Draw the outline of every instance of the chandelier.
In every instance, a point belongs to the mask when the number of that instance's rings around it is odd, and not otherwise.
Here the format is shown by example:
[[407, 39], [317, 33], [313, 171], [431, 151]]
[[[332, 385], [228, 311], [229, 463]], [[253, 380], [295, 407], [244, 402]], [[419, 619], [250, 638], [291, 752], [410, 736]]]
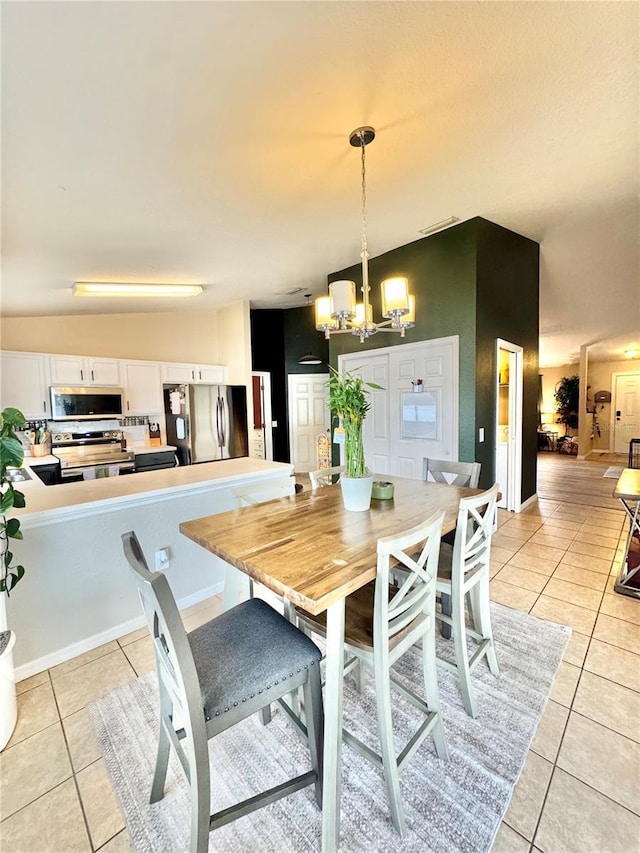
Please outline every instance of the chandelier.
[[349, 138], [350, 145], [361, 148], [362, 220], [361, 255], [362, 261], [362, 302], [356, 303], [356, 283], [345, 279], [329, 284], [329, 295], [315, 299], [315, 315], [316, 329], [325, 332], [325, 338], [329, 339], [331, 334], [349, 333], [359, 337], [360, 343], [378, 332], [398, 332], [404, 338], [406, 329], [415, 326], [415, 297], [408, 292], [408, 279], [402, 275], [388, 278], [381, 282], [383, 323], [374, 323], [369, 296], [368, 253], [366, 227], [366, 183], [365, 148], [375, 137], [375, 129], [365, 126], [352, 131]]

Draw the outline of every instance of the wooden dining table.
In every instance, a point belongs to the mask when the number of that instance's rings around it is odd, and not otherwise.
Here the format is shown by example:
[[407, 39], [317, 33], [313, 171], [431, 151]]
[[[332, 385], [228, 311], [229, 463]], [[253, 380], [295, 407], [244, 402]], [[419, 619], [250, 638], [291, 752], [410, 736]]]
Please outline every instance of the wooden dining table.
[[224, 601], [227, 608], [248, 595], [249, 577], [285, 599], [285, 608], [300, 607], [312, 614], [327, 612], [325, 706], [325, 732], [323, 774], [322, 849], [325, 853], [339, 849], [340, 825], [342, 720], [345, 598], [351, 593], [376, 578], [377, 540], [415, 526], [437, 511], [445, 511], [443, 534], [455, 530], [459, 499], [476, 493], [480, 490], [385, 475], [385, 479], [394, 484], [394, 497], [389, 500], [372, 500], [370, 509], [364, 513], [344, 510], [339, 484], [180, 523], [181, 533], [228, 563]]

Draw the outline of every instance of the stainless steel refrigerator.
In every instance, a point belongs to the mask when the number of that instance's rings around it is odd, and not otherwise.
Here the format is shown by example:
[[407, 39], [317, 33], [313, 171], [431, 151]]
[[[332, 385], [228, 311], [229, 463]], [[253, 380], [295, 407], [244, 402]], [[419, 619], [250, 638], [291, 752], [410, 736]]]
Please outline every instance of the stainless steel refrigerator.
[[184, 465], [247, 456], [248, 450], [246, 390], [244, 386], [190, 384], [186, 385], [164, 385], [164, 399], [167, 435], [167, 444], [176, 446], [179, 464]]

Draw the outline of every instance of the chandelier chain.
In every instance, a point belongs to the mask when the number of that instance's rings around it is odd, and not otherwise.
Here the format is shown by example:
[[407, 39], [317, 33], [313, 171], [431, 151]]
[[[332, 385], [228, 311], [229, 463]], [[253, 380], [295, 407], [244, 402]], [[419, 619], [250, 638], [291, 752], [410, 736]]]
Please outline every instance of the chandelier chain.
[[365, 136], [364, 131], [360, 131], [361, 149], [361, 170], [362, 192], [362, 235], [361, 248], [363, 253], [367, 252], [366, 216], [366, 179], [365, 156]]

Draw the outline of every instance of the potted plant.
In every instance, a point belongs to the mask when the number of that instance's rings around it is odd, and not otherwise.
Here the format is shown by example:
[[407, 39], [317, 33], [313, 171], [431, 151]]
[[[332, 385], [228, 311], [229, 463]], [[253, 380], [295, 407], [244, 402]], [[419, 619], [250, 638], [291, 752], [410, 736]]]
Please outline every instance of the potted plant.
[[368, 509], [370, 505], [373, 476], [367, 469], [365, 463], [363, 437], [363, 423], [370, 406], [368, 398], [368, 388], [381, 389], [379, 385], [365, 381], [360, 377], [348, 372], [341, 373], [330, 367], [330, 377], [327, 384], [329, 391], [328, 404], [333, 415], [338, 417], [339, 423], [334, 435], [345, 448], [345, 471], [340, 478], [344, 505], [347, 510], [356, 511], [363, 511]]
[[10, 548], [10, 540], [22, 539], [19, 520], [15, 518], [8, 518], [7, 514], [14, 508], [21, 508], [25, 506], [25, 499], [23, 494], [15, 488], [8, 474], [8, 467], [21, 467], [24, 457], [24, 450], [22, 444], [15, 434], [15, 430], [24, 427], [25, 419], [21, 412], [13, 408], [6, 408], [0, 415], [0, 620], [0, 751], [4, 748], [12, 734], [17, 717], [17, 706], [13, 667], [12, 650], [15, 640], [15, 634], [8, 629], [6, 610], [6, 599], [25, 573], [24, 567], [13, 563], [13, 554]]

